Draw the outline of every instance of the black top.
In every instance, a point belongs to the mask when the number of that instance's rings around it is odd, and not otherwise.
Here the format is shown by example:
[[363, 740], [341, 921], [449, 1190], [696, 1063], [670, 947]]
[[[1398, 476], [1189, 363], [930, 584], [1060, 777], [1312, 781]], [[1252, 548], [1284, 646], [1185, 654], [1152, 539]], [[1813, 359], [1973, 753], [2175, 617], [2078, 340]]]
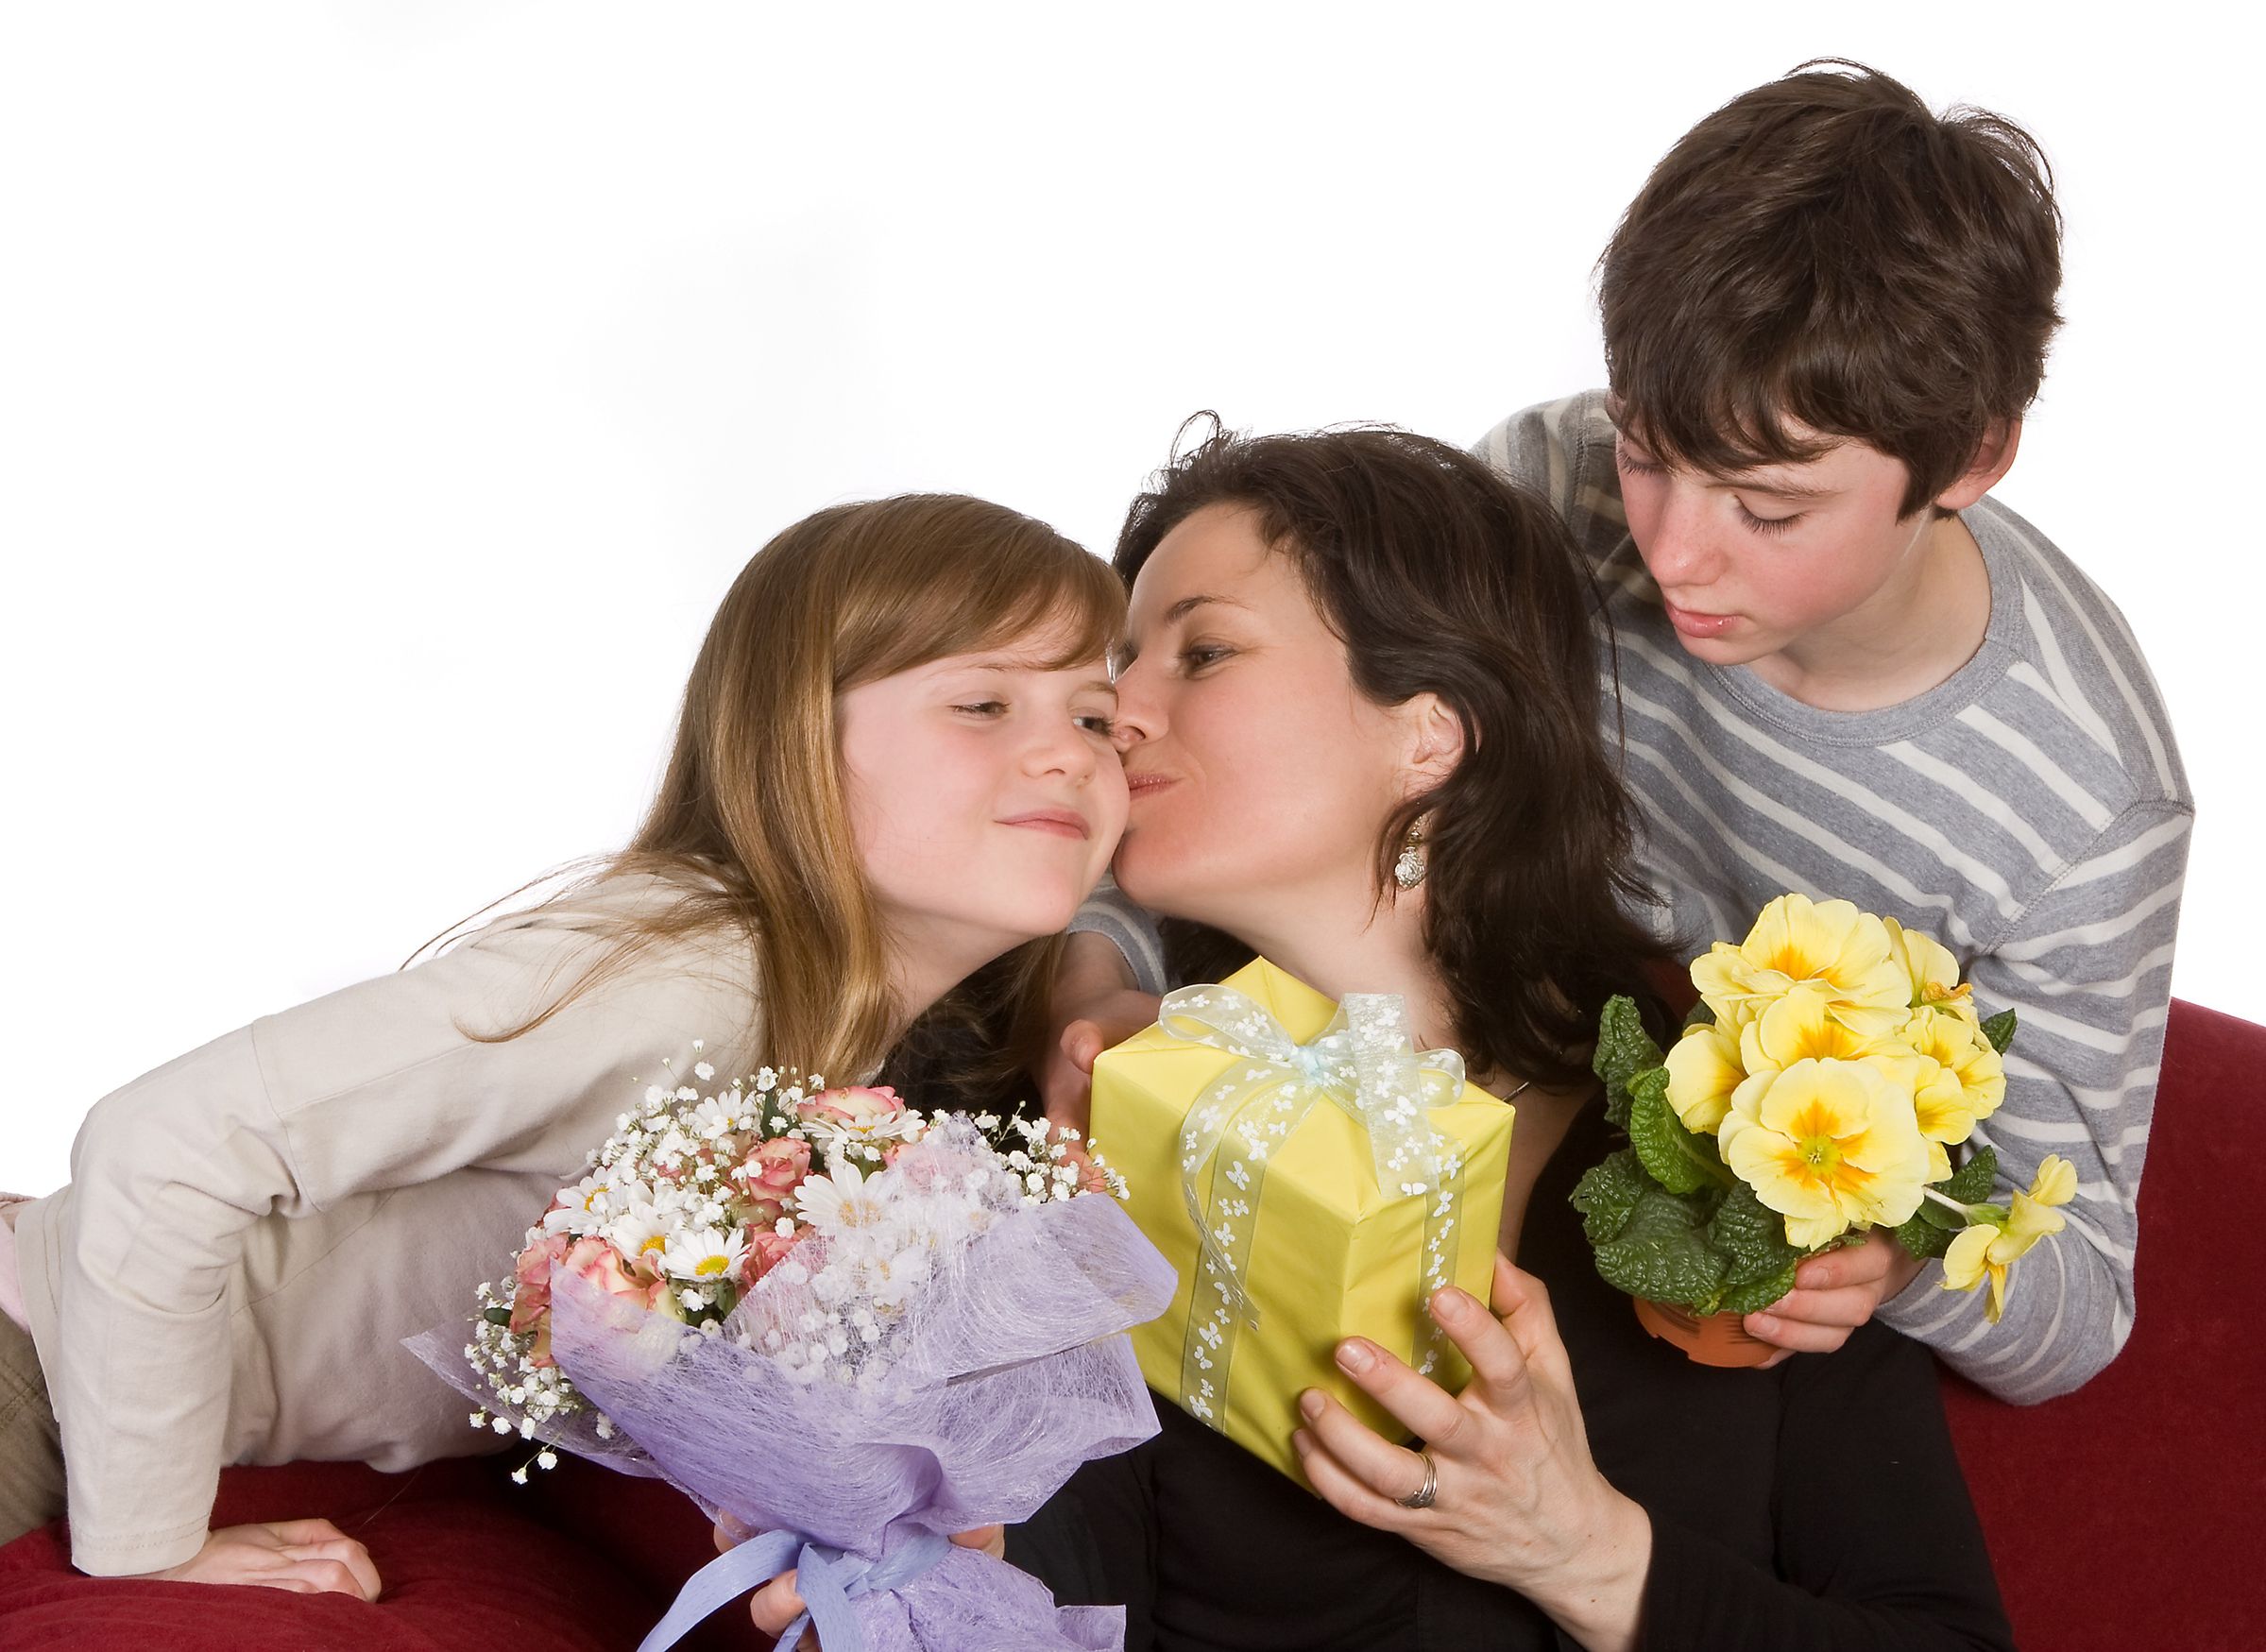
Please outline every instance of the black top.
[[[2012, 1646], [1985, 1549], [1943, 1421], [1934, 1361], [1923, 1347], [1875, 1324], [1860, 1329], [1835, 1354], [1797, 1356], [1771, 1371], [1712, 1370], [1642, 1332], [1628, 1301], [1599, 1279], [1569, 1195], [1577, 1177], [1614, 1145], [1594, 1108], [1576, 1122], [1534, 1188], [1521, 1239], [1520, 1265], [1544, 1281], [1568, 1352], [1593, 1456], [1609, 1481], [1650, 1512], [1654, 1552], [1643, 1606], [1645, 1645], [1682, 1648], [2000, 1648]], [[1010, 1530], [1010, 1558], [1046, 1579], [1063, 1604], [1127, 1603], [1129, 1652], [1341, 1647], [1368, 1652], [1447, 1652], [1570, 1645], [1540, 1609], [1517, 1593], [1453, 1571], [1398, 1538], [1355, 1523], [1158, 1396], [1161, 1435], [1130, 1453], [1086, 1465], [1027, 1525]]]

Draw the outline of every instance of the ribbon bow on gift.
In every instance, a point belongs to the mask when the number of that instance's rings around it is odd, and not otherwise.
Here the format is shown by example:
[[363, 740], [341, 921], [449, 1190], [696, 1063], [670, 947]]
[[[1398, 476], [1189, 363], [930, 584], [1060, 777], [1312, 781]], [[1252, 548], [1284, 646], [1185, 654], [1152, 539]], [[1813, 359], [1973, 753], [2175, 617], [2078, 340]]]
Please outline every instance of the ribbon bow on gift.
[[[1434, 1131], [1425, 1111], [1457, 1101], [1466, 1081], [1462, 1059], [1452, 1049], [1415, 1051], [1407, 1034], [1405, 1007], [1399, 995], [1348, 994], [1326, 1030], [1305, 1045], [1294, 1040], [1265, 1008], [1234, 988], [1214, 984], [1179, 988], [1163, 998], [1157, 1025], [1171, 1038], [1225, 1051], [1239, 1058], [1198, 1097], [1184, 1119], [1180, 1144], [1184, 1196], [1199, 1235], [1208, 1296], [1200, 1286], [1191, 1307], [1183, 1360], [1183, 1405], [1214, 1429], [1239, 1326], [1260, 1321], [1243, 1278], [1269, 1157], [1319, 1102], [1334, 1102], [1366, 1132], [1381, 1194], [1426, 1199], [1426, 1236], [1420, 1282], [1423, 1299], [1453, 1278], [1463, 1163], [1454, 1145]], [[1427, 1320], [1417, 1354], [1416, 1369], [1428, 1374], [1438, 1363], [1444, 1338]], [[1198, 1187], [1205, 1163], [1212, 1164], [1208, 1194]]]

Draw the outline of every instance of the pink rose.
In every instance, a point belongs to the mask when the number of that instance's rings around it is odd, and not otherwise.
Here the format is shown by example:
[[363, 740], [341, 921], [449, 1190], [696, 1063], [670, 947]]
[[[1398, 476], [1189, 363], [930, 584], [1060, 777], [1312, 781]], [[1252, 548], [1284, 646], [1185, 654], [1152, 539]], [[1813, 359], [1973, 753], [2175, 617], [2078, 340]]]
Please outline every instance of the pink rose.
[[515, 1267], [515, 1288], [509, 1328], [513, 1333], [523, 1333], [532, 1328], [538, 1318], [548, 1313], [551, 1292], [551, 1271], [573, 1241], [566, 1235], [554, 1233], [528, 1246], [518, 1257]]
[[636, 1300], [650, 1310], [668, 1311], [670, 1305], [669, 1284], [664, 1278], [647, 1281], [627, 1270], [615, 1248], [601, 1237], [586, 1237], [572, 1243], [557, 1265], [612, 1295]]
[[746, 1231], [746, 1245], [740, 1269], [743, 1283], [751, 1286], [779, 1263], [800, 1241], [801, 1232], [782, 1235], [771, 1225], [750, 1224]]
[[830, 1121], [854, 1130], [869, 1130], [891, 1121], [906, 1111], [906, 1103], [888, 1086], [868, 1087], [849, 1086], [827, 1090], [802, 1102], [797, 1110], [803, 1119]]
[[809, 1142], [789, 1137], [777, 1137], [760, 1143], [743, 1161], [741, 1175], [751, 1196], [776, 1201], [789, 1197], [809, 1172], [811, 1157]]

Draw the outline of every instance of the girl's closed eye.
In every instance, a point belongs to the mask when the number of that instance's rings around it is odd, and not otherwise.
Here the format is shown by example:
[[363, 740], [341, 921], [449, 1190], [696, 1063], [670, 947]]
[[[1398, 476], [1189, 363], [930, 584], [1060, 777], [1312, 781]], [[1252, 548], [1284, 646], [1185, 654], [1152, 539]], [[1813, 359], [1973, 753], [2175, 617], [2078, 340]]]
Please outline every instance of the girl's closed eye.
[[1006, 702], [995, 699], [979, 702], [955, 705], [951, 709], [978, 717], [990, 718], [1003, 714], [1007, 710]]
[[1615, 455], [1618, 467], [1628, 473], [1644, 476], [1651, 476], [1664, 473], [1665, 467], [1656, 462], [1641, 459], [1625, 448], [1616, 447]]

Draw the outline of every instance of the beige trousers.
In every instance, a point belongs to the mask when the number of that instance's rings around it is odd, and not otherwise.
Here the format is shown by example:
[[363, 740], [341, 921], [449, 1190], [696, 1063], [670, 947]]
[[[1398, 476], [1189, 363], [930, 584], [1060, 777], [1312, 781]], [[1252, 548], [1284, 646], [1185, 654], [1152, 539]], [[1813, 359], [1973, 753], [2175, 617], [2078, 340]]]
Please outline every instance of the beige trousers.
[[[0, 1313], [0, 1544], [61, 1517], [65, 1507], [63, 1468], [59, 1431], [36, 1348], [28, 1333], [5, 1313]], [[0, 1206], [0, 1219], [12, 1228], [17, 1206]]]

